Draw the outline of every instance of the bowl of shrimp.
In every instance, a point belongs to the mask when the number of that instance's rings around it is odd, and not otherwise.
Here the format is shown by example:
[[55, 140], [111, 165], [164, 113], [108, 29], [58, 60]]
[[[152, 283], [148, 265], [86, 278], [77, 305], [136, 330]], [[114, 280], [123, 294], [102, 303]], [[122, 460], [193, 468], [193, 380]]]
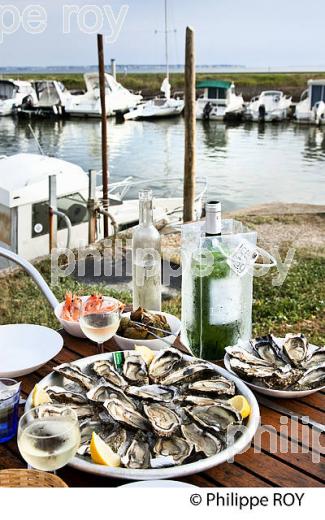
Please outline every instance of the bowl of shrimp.
[[82, 309], [88, 312], [103, 310], [115, 307], [118, 303], [121, 312], [123, 312], [125, 306], [119, 301], [113, 298], [103, 296], [99, 294], [93, 294], [89, 296], [78, 296], [68, 292], [65, 297], [64, 301], [58, 304], [54, 311], [57, 318], [66, 332], [73, 336], [80, 338], [86, 338], [85, 334], [82, 331], [79, 322]]

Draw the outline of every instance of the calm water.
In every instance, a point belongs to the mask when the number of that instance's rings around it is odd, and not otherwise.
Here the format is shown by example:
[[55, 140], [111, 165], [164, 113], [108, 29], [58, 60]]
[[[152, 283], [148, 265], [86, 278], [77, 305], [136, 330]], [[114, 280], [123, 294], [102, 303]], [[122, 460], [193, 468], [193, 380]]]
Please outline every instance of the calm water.
[[[214, 122], [203, 123], [199, 121], [197, 125], [197, 172], [199, 178], [207, 177], [209, 185], [209, 191], [222, 200], [226, 210], [267, 202], [293, 202], [323, 204], [325, 192], [325, 130], [311, 127], [298, 127], [290, 123], [267, 125], [247, 124], [233, 127]], [[183, 118], [155, 122], [129, 122], [117, 125], [113, 120], [109, 121], [110, 159], [111, 181], [120, 180], [130, 175], [139, 180], [155, 179], [159, 185], [160, 180], [183, 175], [184, 131]], [[94, 120], [78, 120], [74, 121], [33, 121], [33, 128], [45, 153], [79, 164], [85, 169], [100, 169], [100, 123]], [[19, 152], [37, 152], [37, 148], [27, 124], [10, 118], [0, 118], [0, 154], [10, 155]], [[157, 195], [163, 191], [158, 188], [154, 190]]]

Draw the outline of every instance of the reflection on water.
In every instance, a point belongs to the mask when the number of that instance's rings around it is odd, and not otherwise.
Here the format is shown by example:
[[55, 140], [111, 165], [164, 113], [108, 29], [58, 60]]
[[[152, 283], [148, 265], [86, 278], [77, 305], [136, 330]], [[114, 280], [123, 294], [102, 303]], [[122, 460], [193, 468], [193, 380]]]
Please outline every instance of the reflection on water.
[[[325, 159], [325, 129], [305, 126], [298, 126], [291, 123], [273, 124], [256, 124], [250, 123], [234, 126], [226, 126], [220, 123], [199, 121], [197, 125], [197, 176], [208, 179], [210, 192], [222, 200], [227, 209], [274, 201], [312, 203], [323, 203], [325, 179], [324, 163]], [[155, 181], [155, 194], [165, 194], [165, 189], [158, 184], [162, 181], [183, 175], [184, 133], [183, 118], [154, 122], [129, 122], [117, 125], [114, 120], [109, 120], [109, 133], [110, 172], [113, 182], [131, 176], [138, 180]], [[33, 121], [33, 128], [44, 153], [77, 163], [86, 170], [101, 168], [100, 123], [96, 120]], [[26, 122], [19, 122], [12, 118], [0, 118], [0, 154], [8, 155], [19, 152], [37, 152], [37, 147]], [[171, 182], [171, 193], [176, 195], [175, 186]], [[183, 187], [179, 185], [177, 195], [181, 194]]]

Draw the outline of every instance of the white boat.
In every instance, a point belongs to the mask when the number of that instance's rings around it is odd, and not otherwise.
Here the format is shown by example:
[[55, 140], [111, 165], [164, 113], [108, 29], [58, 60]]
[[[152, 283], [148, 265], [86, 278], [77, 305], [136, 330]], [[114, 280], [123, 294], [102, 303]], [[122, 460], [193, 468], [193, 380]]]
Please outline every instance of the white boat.
[[295, 114], [295, 118], [298, 123], [306, 123], [320, 125], [325, 123], [325, 79], [321, 80], [308, 80], [308, 89], [303, 92], [300, 101], [296, 106]]
[[196, 100], [196, 118], [204, 120], [216, 120], [239, 119], [242, 117], [244, 109], [244, 101], [242, 95], [237, 95], [235, 91], [235, 84], [229, 81], [215, 80], [205, 80], [197, 83], [197, 90], [203, 90], [203, 94]]
[[176, 99], [171, 97], [171, 88], [169, 70], [168, 36], [169, 32], [168, 25], [168, 17], [167, 0], [165, 0], [165, 49], [166, 71], [166, 76], [162, 83], [160, 91], [163, 93], [163, 97], [157, 97], [142, 104], [124, 115], [124, 120], [131, 120], [150, 119], [172, 117], [180, 115], [184, 108], [184, 101], [178, 98]]
[[14, 112], [16, 108], [20, 107], [23, 105], [29, 106], [33, 106], [37, 105], [37, 97], [35, 91], [30, 82], [26, 81], [15, 80], [9, 79], [11, 80], [0, 80], [0, 116], [5, 116], [10, 115]]
[[290, 107], [292, 103], [292, 98], [285, 96], [282, 91], [269, 90], [271, 91], [264, 91], [258, 96], [252, 98], [245, 111], [245, 119], [255, 121], [264, 121], [268, 122], [277, 121], [281, 121], [287, 118]]
[[37, 104], [33, 106], [20, 107], [17, 112], [20, 117], [32, 116], [45, 117], [50, 115], [61, 116], [65, 114], [65, 107], [73, 96], [65, 87], [62, 82], [54, 80], [36, 80], [31, 82], [36, 94]]
[[[78, 117], [101, 117], [101, 105], [100, 98], [99, 77], [98, 73], [89, 73], [84, 75], [86, 87], [86, 93], [79, 95], [71, 95], [66, 101], [65, 108], [65, 112], [71, 116]], [[111, 116], [119, 111], [124, 112], [134, 107], [140, 103], [142, 99], [141, 95], [132, 93], [115, 80], [112, 75], [105, 73], [105, 81], [106, 103], [107, 115]]]
[[[70, 162], [42, 155], [22, 153], [8, 157], [0, 156], [0, 246], [6, 247], [27, 259], [31, 259], [48, 254], [49, 248], [49, 175], [56, 175], [58, 209], [67, 217], [58, 219], [58, 247], [66, 247], [70, 235], [69, 247], [73, 248], [86, 246], [88, 242], [88, 215], [87, 204], [89, 181], [87, 173], [80, 167]], [[109, 184], [109, 211], [115, 220], [119, 230], [138, 224], [138, 204], [137, 193], [144, 181], [133, 182], [131, 176], [122, 181]], [[153, 212], [155, 222], [163, 219], [176, 223], [180, 222], [182, 211], [182, 197], [155, 197]], [[200, 216], [206, 184], [196, 198], [196, 213]], [[103, 239], [102, 217], [97, 219], [97, 240]], [[173, 179], [168, 179], [165, 191], [173, 192]], [[102, 199], [102, 186], [97, 186], [97, 198]], [[182, 179], [174, 179], [178, 187], [182, 185]], [[127, 193], [134, 198], [126, 199]], [[161, 179], [156, 186], [161, 187]], [[112, 225], [110, 229], [112, 235], [114, 230]]]

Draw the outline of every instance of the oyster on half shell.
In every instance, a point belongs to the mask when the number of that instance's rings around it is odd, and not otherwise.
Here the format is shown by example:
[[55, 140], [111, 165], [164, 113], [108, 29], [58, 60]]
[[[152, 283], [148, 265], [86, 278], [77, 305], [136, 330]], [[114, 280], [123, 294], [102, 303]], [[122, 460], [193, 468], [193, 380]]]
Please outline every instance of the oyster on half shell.
[[138, 412], [136, 410], [117, 398], [108, 399], [102, 404], [112, 418], [116, 421], [122, 424], [135, 429], [139, 429], [144, 431], [148, 431], [149, 424], [147, 420]]
[[149, 383], [148, 373], [146, 364], [143, 358], [138, 354], [131, 354], [126, 357], [123, 366], [123, 375], [131, 384], [136, 385], [143, 385]]
[[174, 434], [171, 438], [159, 438], [156, 443], [154, 447], [154, 452], [159, 456], [172, 457], [173, 461], [175, 465], [181, 464], [189, 457], [191, 453], [193, 448], [193, 444], [189, 442], [185, 439]]
[[207, 362], [198, 360], [199, 361], [190, 362], [179, 368], [170, 372], [166, 377], [161, 380], [161, 383], [165, 385], [174, 385], [188, 383], [197, 380], [206, 376], [218, 375], [217, 370], [213, 366], [213, 365]]
[[169, 348], [163, 350], [154, 358], [150, 364], [149, 369], [149, 376], [151, 380], [155, 382], [159, 382], [165, 377], [172, 372], [175, 367], [182, 361], [182, 354], [177, 350], [173, 348]]
[[123, 390], [129, 385], [125, 380], [115, 369], [113, 365], [110, 361], [106, 360], [99, 360], [94, 362], [91, 368], [97, 375], [103, 378], [110, 383]]
[[127, 394], [137, 398], [159, 402], [171, 402], [175, 396], [177, 390], [173, 388], [174, 387], [155, 384], [150, 385], [139, 386], [129, 386], [126, 391]]
[[158, 436], [166, 437], [170, 437], [177, 430], [180, 425], [180, 418], [174, 411], [159, 403], [152, 403], [151, 405], [143, 405], [144, 411], [152, 426], [152, 427]]
[[211, 434], [203, 430], [194, 423], [183, 425], [182, 424], [181, 429], [183, 435], [188, 442], [194, 445], [195, 451], [198, 453], [203, 452], [207, 458], [220, 452], [222, 448], [222, 444], [220, 440]]
[[54, 368], [54, 371], [58, 373], [66, 378], [75, 382], [79, 384], [84, 388], [89, 389], [94, 386], [95, 382], [91, 377], [87, 375], [77, 366], [71, 363], [65, 363]]
[[149, 446], [145, 440], [135, 438], [131, 443], [125, 454], [121, 459], [123, 464], [127, 467], [131, 469], [142, 469], [149, 468], [150, 464], [151, 456]]
[[265, 336], [259, 337], [255, 339], [250, 342], [254, 351], [258, 357], [274, 365], [279, 367], [283, 367], [287, 365], [289, 360], [285, 360], [282, 352], [280, 348], [271, 334]]
[[242, 421], [240, 413], [228, 404], [224, 404], [219, 402], [212, 405], [187, 407], [187, 411], [191, 418], [205, 428], [211, 429], [217, 432], [225, 430], [232, 424], [241, 424]]
[[88, 402], [86, 396], [80, 393], [68, 390], [66, 388], [58, 386], [50, 386], [45, 389], [51, 400], [60, 403], [66, 404], [70, 403], [81, 404], [85, 404]]
[[235, 395], [236, 390], [234, 382], [229, 380], [222, 376], [209, 379], [199, 380], [188, 384], [188, 389], [189, 393], [193, 392], [194, 393], [198, 392], [199, 393], [215, 395], [226, 395], [231, 396]]
[[289, 359], [291, 363], [295, 366], [300, 366], [305, 359], [306, 360], [308, 343], [306, 337], [302, 334], [287, 334], [284, 339], [283, 347], [283, 351]]

